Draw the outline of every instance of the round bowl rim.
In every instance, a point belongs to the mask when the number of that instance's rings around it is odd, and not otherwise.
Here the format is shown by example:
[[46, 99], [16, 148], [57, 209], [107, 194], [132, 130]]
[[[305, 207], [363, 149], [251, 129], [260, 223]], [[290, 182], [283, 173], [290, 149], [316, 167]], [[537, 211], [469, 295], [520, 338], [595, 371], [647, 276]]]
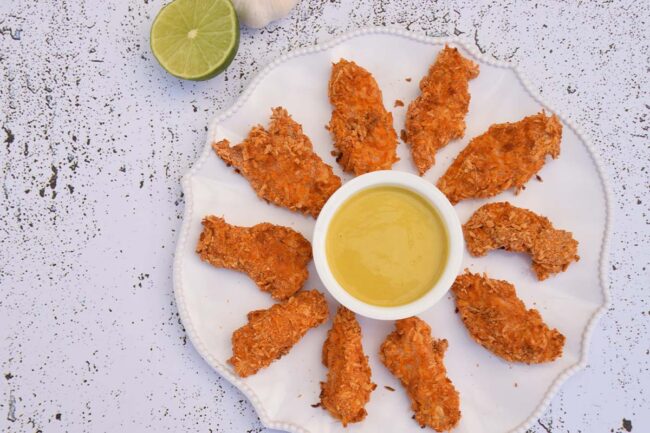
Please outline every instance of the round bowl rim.
[[[446, 196], [433, 184], [413, 174], [399, 171], [383, 170], [361, 175], [345, 183], [330, 197], [323, 207], [316, 221], [312, 244], [313, 254], [316, 270], [323, 284], [330, 294], [341, 304], [353, 312], [369, 318], [381, 320], [396, 320], [417, 315], [429, 309], [447, 294], [460, 270], [463, 256], [464, 242], [461, 225], [456, 212]], [[447, 263], [442, 273], [434, 285], [426, 294], [407, 304], [387, 307], [370, 304], [360, 300], [349, 293], [338, 283], [330, 269], [325, 250], [326, 236], [332, 218], [343, 203], [353, 195], [363, 190], [381, 186], [394, 186], [404, 188], [416, 193], [430, 203], [438, 212], [446, 228], [449, 244]]]

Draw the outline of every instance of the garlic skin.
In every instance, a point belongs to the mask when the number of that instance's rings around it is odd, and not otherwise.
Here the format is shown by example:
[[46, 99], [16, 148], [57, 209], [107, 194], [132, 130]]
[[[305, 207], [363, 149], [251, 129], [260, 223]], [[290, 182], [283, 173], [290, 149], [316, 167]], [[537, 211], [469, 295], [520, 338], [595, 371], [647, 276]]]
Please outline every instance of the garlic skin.
[[232, 0], [234, 6], [237, 12], [239, 20], [248, 27], [259, 28], [266, 26], [270, 22], [286, 16], [289, 12], [298, 2], [298, 0]]

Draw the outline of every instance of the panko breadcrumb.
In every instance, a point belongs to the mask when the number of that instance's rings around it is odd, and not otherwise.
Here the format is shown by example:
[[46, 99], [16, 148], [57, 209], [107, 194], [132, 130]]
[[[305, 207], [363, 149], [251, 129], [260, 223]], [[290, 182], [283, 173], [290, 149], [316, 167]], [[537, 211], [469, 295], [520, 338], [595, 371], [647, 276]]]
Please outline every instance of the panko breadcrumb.
[[463, 137], [465, 130], [465, 117], [468, 111], [470, 100], [468, 85], [469, 80], [477, 77], [479, 73], [479, 66], [470, 60], [463, 57], [457, 49], [446, 46], [438, 55], [435, 62], [430, 68], [427, 75], [420, 82], [420, 95], [409, 104], [405, 122], [406, 134], [406, 142], [410, 145], [414, 161], [420, 175], [424, 174], [435, 162], [435, 155], [438, 150], [448, 144], [451, 140]]
[[513, 206], [507, 202], [500, 202], [482, 205], [463, 226], [463, 232], [469, 252], [474, 256], [482, 256], [494, 249], [505, 249], [509, 251], [528, 253], [531, 257], [533, 269], [538, 279], [543, 280], [553, 274], [565, 271], [571, 262], [579, 260], [577, 253], [578, 242], [573, 238], [570, 232], [555, 229], [548, 218], [536, 214], [529, 210]]
[[334, 108], [328, 128], [334, 138], [334, 145], [338, 152], [337, 160], [344, 171], [359, 175], [378, 170], [388, 170], [398, 159], [396, 152], [397, 144], [397, 135], [393, 127], [392, 114], [385, 109], [381, 91], [372, 74], [352, 61], [342, 59], [333, 66], [329, 86], [329, 99]]
[[386, 339], [381, 347], [380, 354], [382, 362], [401, 382], [408, 394], [415, 414], [415, 419], [422, 427], [428, 426], [440, 432], [452, 429], [459, 421], [461, 416], [459, 395], [451, 381], [447, 378], [443, 358], [448, 345], [447, 339], [433, 340], [431, 336], [431, 327], [416, 316], [405, 319], [399, 320], [395, 323], [395, 329]]
[[361, 333], [361, 329], [353, 313], [345, 307], [339, 307], [323, 347], [322, 357], [323, 363], [328, 369], [327, 382], [321, 382], [321, 391], [320, 398], [321, 406], [345, 426], [349, 423], [361, 422], [366, 416], [365, 404], [369, 401], [371, 392], [377, 387], [371, 380], [371, 370], [368, 363], [368, 358], [363, 351]]
[[456, 305], [463, 322], [473, 339], [484, 347], [507, 361], [534, 364], [552, 361], [562, 355], [565, 338], [558, 330], [549, 328], [543, 321], [538, 311], [534, 309], [527, 310], [525, 305], [517, 296], [514, 286], [506, 281], [490, 279], [485, 275], [476, 275], [468, 272], [457, 277], [452, 289], [456, 299]]
[[556, 115], [548, 116], [543, 112], [527, 117], [517, 122], [492, 125], [487, 132], [471, 140], [453, 162], [446, 172], [438, 181], [437, 186], [454, 205], [462, 199], [491, 197], [513, 187], [517, 194], [525, 183], [543, 167], [547, 154], [556, 159], [559, 155], [562, 132], [562, 125]]
[[274, 299], [283, 300], [297, 292], [308, 278], [307, 266], [312, 256], [311, 243], [299, 233], [289, 228], [268, 223], [263, 223], [250, 227], [241, 227], [228, 224], [223, 218], [209, 216], [203, 219], [203, 229], [196, 250], [202, 260], [215, 266], [245, 272], [264, 292], [269, 292]]
[[283, 303], [274, 305], [270, 309], [253, 311], [248, 314], [248, 323], [234, 332], [232, 338], [232, 347], [233, 355], [228, 361], [240, 377], [246, 377], [256, 373], [284, 355], [306, 334], [309, 329], [316, 327], [325, 322], [328, 316], [328, 307], [324, 296], [316, 290], [299, 292]]
[[260, 197], [270, 202], [316, 218], [327, 200], [341, 185], [341, 179], [334, 174], [332, 168], [324, 162], [313, 150], [311, 141], [303, 132], [301, 125], [292, 119], [284, 108], [276, 107], [273, 112], [268, 130], [259, 125], [252, 128], [248, 136], [241, 144], [231, 147], [228, 140], [216, 141], [212, 146], [217, 155], [243, 175]]

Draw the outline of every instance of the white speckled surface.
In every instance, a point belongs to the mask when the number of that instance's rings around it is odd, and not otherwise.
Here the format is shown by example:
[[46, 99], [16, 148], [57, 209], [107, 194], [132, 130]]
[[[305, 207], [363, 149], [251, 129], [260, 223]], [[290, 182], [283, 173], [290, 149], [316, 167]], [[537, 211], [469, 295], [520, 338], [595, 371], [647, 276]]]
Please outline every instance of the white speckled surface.
[[239, 54], [226, 74], [205, 83], [184, 83], [162, 72], [148, 50], [148, 26], [164, 1], [51, 1], [3, 0], [0, 6], [0, 260], [0, 432], [162, 431], [265, 432], [247, 401], [203, 362], [186, 340], [173, 299], [170, 268], [183, 204], [179, 180], [203, 148], [208, 120], [218, 111], [227, 108], [259, 69], [283, 52], [331, 39], [333, 35], [367, 25], [389, 25], [431, 35], [457, 34], [466, 37], [484, 53], [517, 63], [550, 104], [584, 127], [602, 157], [614, 194], [614, 223], [610, 251], [611, 306], [596, 328], [588, 368], [570, 379], [531, 432], [650, 432], [649, 364], [650, 198], [650, 7], [644, 2], [557, 2], [519, 7], [512, 1], [489, 5], [435, 3], [350, 1], [302, 1], [289, 17], [262, 30], [244, 30]]

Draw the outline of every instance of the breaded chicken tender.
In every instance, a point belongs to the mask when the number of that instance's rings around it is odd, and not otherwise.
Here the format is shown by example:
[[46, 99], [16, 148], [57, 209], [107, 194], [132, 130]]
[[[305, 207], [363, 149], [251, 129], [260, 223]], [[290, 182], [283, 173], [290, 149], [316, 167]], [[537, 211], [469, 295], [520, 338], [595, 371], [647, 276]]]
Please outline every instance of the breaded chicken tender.
[[574, 240], [571, 233], [567, 231], [555, 229], [548, 218], [536, 214], [529, 210], [513, 206], [507, 202], [500, 202], [487, 204], [478, 209], [463, 226], [463, 232], [469, 252], [474, 256], [482, 256], [494, 249], [505, 249], [509, 251], [526, 253], [530, 255], [534, 272], [539, 280], [544, 280], [553, 274], [565, 271], [571, 262], [579, 260], [577, 253], [578, 242]]
[[321, 382], [321, 392], [320, 396], [321, 406], [345, 426], [349, 423], [361, 422], [366, 416], [365, 404], [369, 401], [371, 392], [377, 387], [371, 380], [371, 371], [368, 361], [368, 357], [363, 353], [361, 330], [353, 312], [344, 307], [339, 307], [323, 347], [322, 358], [323, 363], [328, 369], [327, 382]]
[[256, 373], [284, 355], [306, 334], [308, 330], [318, 326], [326, 321], [329, 313], [325, 297], [316, 290], [299, 292], [283, 303], [274, 305], [270, 309], [253, 311], [247, 314], [248, 323], [234, 332], [232, 336], [232, 347], [233, 355], [228, 361], [240, 377], [246, 377]]
[[380, 356], [383, 363], [401, 382], [408, 394], [415, 414], [415, 419], [422, 427], [428, 426], [440, 432], [452, 429], [459, 421], [461, 416], [459, 395], [451, 381], [447, 378], [443, 358], [448, 345], [447, 339], [433, 340], [431, 336], [431, 327], [416, 316], [405, 319], [399, 320], [395, 323], [395, 331], [388, 335], [380, 350]]
[[196, 251], [202, 260], [215, 266], [244, 272], [255, 282], [262, 291], [269, 292], [274, 299], [279, 300], [287, 299], [301, 288], [308, 277], [307, 266], [312, 257], [311, 243], [299, 233], [289, 228], [268, 223], [263, 223], [250, 227], [241, 227], [228, 224], [223, 218], [208, 216], [202, 222], [204, 227], [199, 240]]
[[525, 305], [517, 296], [514, 286], [506, 281], [490, 279], [485, 275], [472, 274], [468, 272], [457, 277], [452, 289], [456, 299], [456, 306], [467, 329], [474, 340], [490, 351], [507, 361], [534, 364], [552, 361], [562, 355], [565, 338], [558, 330], [549, 328], [543, 321], [538, 311], [534, 309], [527, 310]]
[[311, 141], [303, 132], [301, 125], [292, 119], [284, 108], [276, 107], [273, 112], [268, 130], [259, 125], [252, 128], [248, 136], [241, 144], [231, 147], [227, 139], [212, 144], [213, 149], [223, 161], [232, 166], [247, 179], [260, 198], [267, 201], [316, 218], [327, 200], [341, 185], [341, 179], [334, 174], [332, 168], [324, 162], [313, 150]]
[[398, 159], [396, 152], [397, 144], [397, 135], [393, 127], [392, 113], [386, 111], [383, 104], [382, 93], [372, 75], [354, 62], [343, 59], [333, 65], [328, 91], [330, 101], [334, 108], [328, 128], [332, 135], [338, 153], [337, 160], [344, 170], [358, 175], [378, 170], [388, 170]]
[[470, 60], [463, 57], [457, 49], [446, 46], [438, 55], [435, 62], [430, 68], [427, 75], [420, 82], [420, 95], [409, 105], [405, 121], [406, 141], [410, 146], [414, 161], [420, 175], [424, 174], [435, 162], [435, 155], [438, 150], [448, 144], [451, 140], [463, 137], [465, 130], [465, 117], [468, 111], [470, 99], [468, 88], [468, 82], [479, 75], [479, 66]]
[[523, 188], [525, 183], [543, 167], [547, 154], [554, 158], [559, 157], [562, 132], [562, 125], [556, 115], [547, 117], [543, 111], [535, 115], [527, 117], [517, 122], [492, 125], [487, 132], [473, 139], [458, 156], [438, 182], [437, 186], [453, 204], [468, 198], [481, 198], [494, 196], [510, 188], [514, 188], [516, 193]]

